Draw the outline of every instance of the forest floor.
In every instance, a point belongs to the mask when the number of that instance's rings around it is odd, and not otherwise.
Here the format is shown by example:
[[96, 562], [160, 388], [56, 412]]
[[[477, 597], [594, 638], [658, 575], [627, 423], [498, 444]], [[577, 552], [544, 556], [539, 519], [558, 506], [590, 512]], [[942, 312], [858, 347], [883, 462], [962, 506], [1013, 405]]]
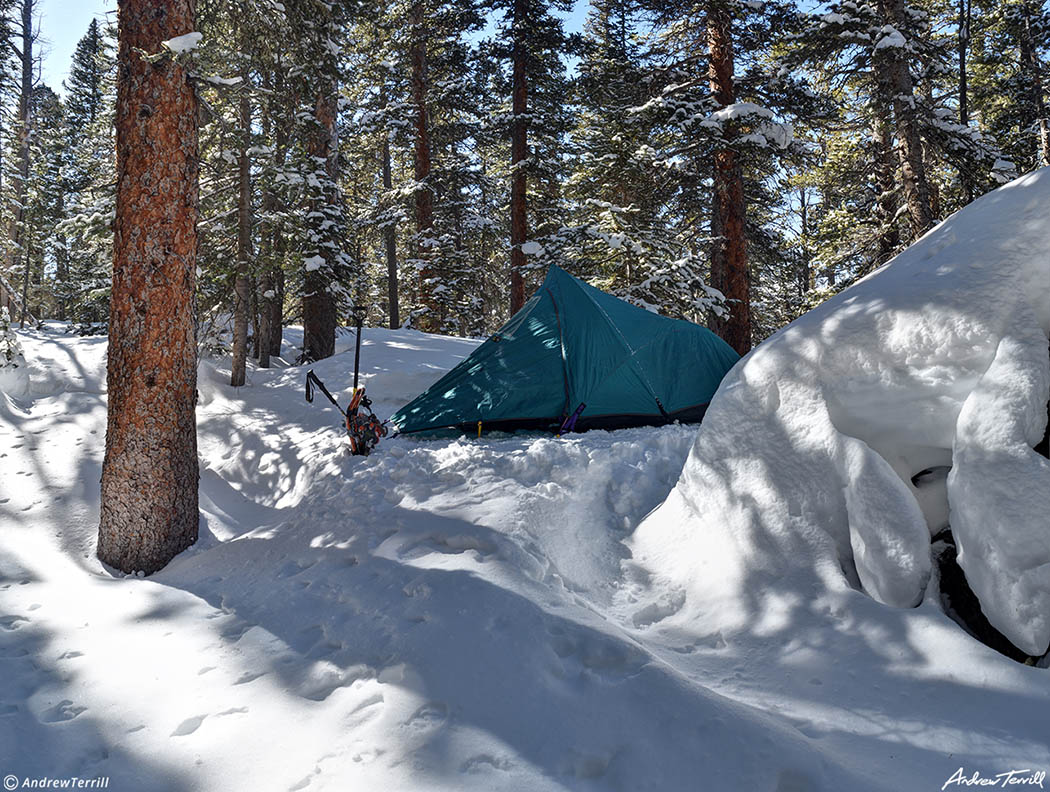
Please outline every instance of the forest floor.
[[[201, 536], [197, 544], [152, 578], [115, 575], [94, 557], [106, 415], [104, 338], [78, 338], [56, 323], [19, 335], [32, 370], [29, 399], [0, 398], [0, 771], [16, 779], [109, 778], [109, 790], [769, 790], [938, 790], [958, 788], [975, 773], [1000, 785], [1050, 769], [1050, 693], [1045, 670], [1018, 665], [968, 637], [930, 600], [911, 610], [882, 606], [858, 591], [789, 609], [790, 623], [761, 622], [730, 635], [698, 625], [686, 635], [658, 626], [681, 605], [672, 598], [646, 606], [648, 580], [629, 565], [628, 540], [637, 525], [674, 487], [697, 430], [690, 425], [577, 435], [433, 440], [386, 438], [370, 458], [348, 456], [338, 413], [323, 399], [303, 400], [305, 368], [280, 363], [274, 370], [251, 370], [247, 387], [230, 388], [228, 359], [205, 360], [200, 371]], [[475, 341], [366, 328], [362, 351], [365, 385], [385, 418], [471, 351]], [[336, 356], [312, 367], [344, 403], [353, 379], [353, 335], [342, 334]], [[288, 356], [299, 339], [292, 328], [286, 336]]]

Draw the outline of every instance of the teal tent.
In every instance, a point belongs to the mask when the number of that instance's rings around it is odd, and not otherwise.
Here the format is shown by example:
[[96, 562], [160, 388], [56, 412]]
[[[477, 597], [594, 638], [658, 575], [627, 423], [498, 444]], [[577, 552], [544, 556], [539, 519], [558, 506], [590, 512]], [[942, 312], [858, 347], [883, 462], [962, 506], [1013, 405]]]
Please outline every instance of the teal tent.
[[709, 330], [687, 321], [667, 318], [614, 298], [552, 265], [542, 286], [510, 321], [449, 372], [390, 419], [403, 434], [453, 428], [467, 431], [488, 430], [548, 429], [565, 431], [665, 424], [675, 420], [699, 421], [723, 377], [739, 358], [735, 351]]

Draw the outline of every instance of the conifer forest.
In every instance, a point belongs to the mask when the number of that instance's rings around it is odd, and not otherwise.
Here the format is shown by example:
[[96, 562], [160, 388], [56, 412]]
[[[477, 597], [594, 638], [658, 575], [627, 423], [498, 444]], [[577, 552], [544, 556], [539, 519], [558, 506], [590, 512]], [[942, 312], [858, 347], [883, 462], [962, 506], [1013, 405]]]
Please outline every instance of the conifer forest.
[[[171, 60], [185, 71], [197, 117], [196, 185], [184, 198], [196, 214], [196, 339], [202, 349], [232, 345], [234, 385], [242, 380], [247, 355], [266, 368], [285, 324], [304, 324], [303, 360], [331, 355], [335, 325], [348, 324], [351, 306], [367, 307], [366, 324], [475, 337], [492, 332], [520, 307], [552, 263], [638, 305], [708, 325], [741, 352], [890, 259], [941, 220], [989, 190], [1050, 161], [1047, 102], [1050, 8], [1038, 0], [845, 0], [822, 5], [777, 0], [428, 0], [201, 0], [186, 3], [185, 33], [152, 52], [128, 51], [127, 57]], [[71, 322], [82, 334], [105, 333], [110, 319], [117, 170], [115, 137], [119, 56], [115, 12], [98, 16], [83, 32], [62, 88], [41, 82], [39, 63], [46, 34], [35, 0], [2, 0], [2, 162], [0, 196], [2, 299], [18, 323], [51, 318]]]

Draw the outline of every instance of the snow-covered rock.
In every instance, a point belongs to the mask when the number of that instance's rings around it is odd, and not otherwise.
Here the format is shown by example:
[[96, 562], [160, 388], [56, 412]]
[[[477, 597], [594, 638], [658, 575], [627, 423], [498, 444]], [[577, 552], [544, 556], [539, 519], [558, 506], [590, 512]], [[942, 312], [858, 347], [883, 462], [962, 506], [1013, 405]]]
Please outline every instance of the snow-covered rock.
[[[683, 602], [675, 618], [701, 620], [740, 630], [765, 618], [786, 619], [812, 595], [858, 585], [878, 601], [895, 606], [915, 606], [923, 597], [931, 574], [930, 536], [950, 523], [959, 551], [958, 559], [990, 622], [1026, 653], [1044, 654], [1050, 639], [1050, 464], [1032, 450], [1046, 429], [1050, 373], [1050, 210], [1050, 169], [1043, 169], [994, 191], [940, 224], [896, 259], [762, 343], [730, 372], [712, 403], [678, 483], [668, 500], [639, 527], [632, 540], [633, 562]], [[792, 593], [771, 602], [762, 596], [766, 586]]]

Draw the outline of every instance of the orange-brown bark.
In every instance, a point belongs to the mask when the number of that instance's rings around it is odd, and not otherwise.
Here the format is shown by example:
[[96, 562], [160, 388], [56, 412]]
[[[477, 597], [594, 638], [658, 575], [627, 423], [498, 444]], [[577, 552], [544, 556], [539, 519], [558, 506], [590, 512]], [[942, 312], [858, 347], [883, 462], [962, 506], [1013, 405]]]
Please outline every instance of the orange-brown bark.
[[[730, 302], [728, 318], [712, 320], [712, 329], [742, 355], [751, 349], [750, 278], [745, 234], [746, 224], [742, 169], [737, 152], [728, 146], [715, 151], [714, 158], [713, 234], [715, 238], [711, 258], [711, 285], [720, 290]], [[734, 104], [734, 63], [731, 32], [732, 13], [717, 0], [711, 0], [707, 22], [710, 88], [717, 103], [722, 107]]]
[[337, 314], [336, 301], [330, 289], [334, 271], [334, 260], [338, 253], [338, 242], [326, 228], [325, 221], [330, 202], [334, 200], [333, 185], [337, 176], [336, 98], [334, 85], [331, 90], [325, 90], [317, 96], [315, 107], [316, 128], [310, 143], [310, 153], [316, 161], [325, 161], [326, 184], [316, 197], [310, 212], [313, 224], [313, 236], [319, 240], [318, 253], [327, 262], [323, 267], [305, 270], [304, 282], [305, 290], [303, 302], [304, 328], [304, 356], [310, 360], [319, 360], [334, 355]]
[[99, 559], [124, 571], [154, 572], [196, 540], [198, 527], [198, 470], [194, 408], [196, 379], [195, 306], [194, 297], [197, 237], [198, 185], [197, 103], [185, 69], [168, 56], [149, 64], [139, 52], [160, 53], [162, 41], [194, 30], [194, 0], [120, 0], [117, 109], [117, 182], [113, 279], [107, 376], [109, 400], [98, 550]]
[[511, 157], [512, 161], [511, 220], [511, 279], [510, 310], [513, 315], [524, 305], [525, 299], [524, 275], [526, 263], [525, 255], [520, 246], [527, 240], [527, 169], [526, 161], [528, 157], [527, 130], [527, 44], [525, 38], [525, 24], [528, 8], [528, 0], [514, 0], [514, 31], [512, 103], [513, 119], [512, 124]]

